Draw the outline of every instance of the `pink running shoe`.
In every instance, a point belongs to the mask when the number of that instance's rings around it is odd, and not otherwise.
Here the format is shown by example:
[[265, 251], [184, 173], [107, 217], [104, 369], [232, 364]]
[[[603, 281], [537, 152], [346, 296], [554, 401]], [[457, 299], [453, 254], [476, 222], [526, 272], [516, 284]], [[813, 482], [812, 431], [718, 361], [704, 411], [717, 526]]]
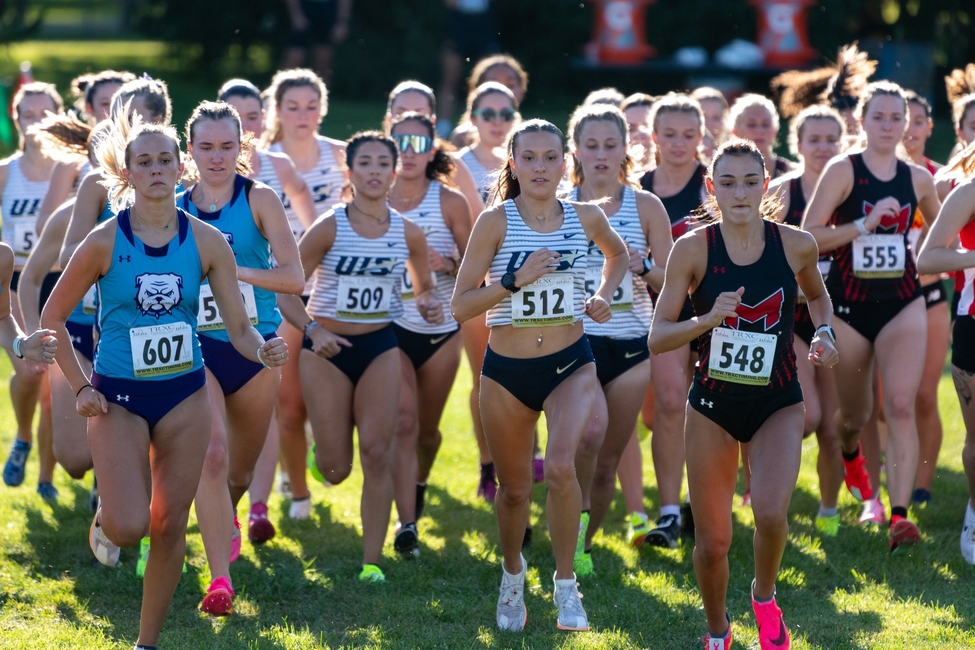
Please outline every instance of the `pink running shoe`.
[[268, 509], [266, 504], [258, 502], [254, 502], [251, 507], [248, 519], [249, 535], [249, 540], [254, 544], [262, 544], [270, 540], [275, 536], [276, 532], [274, 525], [268, 518]]
[[781, 609], [777, 606], [774, 596], [769, 602], [756, 602], [754, 595], [754, 580], [752, 586], [752, 604], [757, 624], [759, 635], [760, 650], [788, 650], [791, 645], [791, 639], [783, 620]]
[[218, 577], [212, 581], [202, 602], [200, 608], [204, 613], [216, 616], [226, 616], [232, 613], [234, 592], [227, 578], [223, 577]]
[[887, 523], [887, 516], [885, 507], [879, 496], [876, 498], [865, 501], [859, 519], [859, 524], [875, 524], [879, 525]]
[[724, 636], [720, 637], [714, 637], [709, 633], [703, 637], [704, 645], [705, 650], [730, 650], [732, 643], [732, 631], [729, 617], [728, 629]]
[[539, 483], [544, 482], [544, 459], [541, 457], [536, 457], [533, 459], [534, 481], [535, 483]]
[[902, 546], [911, 546], [920, 543], [920, 534], [916, 525], [910, 519], [895, 515], [891, 520], [889, 532], [889, 543], [891, 552]]
[[235, 529], [233, 535], [231, 543], [230, 559], [230, 563], [234, 563], [239, 557], [241, 549], [241, 526], [236, 515], [234, 517], [234, 525]]

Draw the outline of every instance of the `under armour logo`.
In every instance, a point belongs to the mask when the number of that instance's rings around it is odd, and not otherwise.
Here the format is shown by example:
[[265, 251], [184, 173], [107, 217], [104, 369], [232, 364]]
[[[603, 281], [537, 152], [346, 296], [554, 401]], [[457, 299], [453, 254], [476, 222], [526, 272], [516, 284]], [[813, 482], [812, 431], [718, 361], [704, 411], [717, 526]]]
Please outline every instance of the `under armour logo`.
[[82, 338], [79, 336], [70, 335], [70, 340], [71, 338], [72, 345], [80, 345], [82, 342]]
[[869, 179], [867, 178], [859, 178], [858, 181], [858, 185], [864, 186], [869, 185]]
[[128, 402], [129, 400], [129, 395], [117, 395], [116, 398], [117, 401], [123, 401]]
[[842, 305], [838, 305], [836, 309], [837, 313], [842, 314], [850, 314], [850, 307], [848, 306]]
[[131, 262], [131, 256], [129, 255], [119, 255], [119, 262]]
[[701, 398], [701, 404], [702, 406], [706, 406], [709, 408], [713, 408], [713, 401], [708, 401], [703, 398]]
[[714, 266], [712, 272], [716, 274], [724, 274], [726, 271], [726, 267], [721, 266], [723, 267]]

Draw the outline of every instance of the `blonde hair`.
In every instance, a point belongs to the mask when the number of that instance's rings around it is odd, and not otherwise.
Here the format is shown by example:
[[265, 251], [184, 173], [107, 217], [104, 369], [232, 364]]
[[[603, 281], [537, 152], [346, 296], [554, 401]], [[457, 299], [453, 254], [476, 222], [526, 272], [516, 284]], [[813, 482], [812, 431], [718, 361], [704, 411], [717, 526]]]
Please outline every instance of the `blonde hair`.
[[681, 93], [670, 92], [657, 100], [653, 105], [650, 117], [650, 121], [653, 130], [656, 134], [658, 127], [658, 119], [660, 115], [671, 113], [686, 113], [692, 115], [697, 118], [702, 136], [705, 130], [705, 120], [703, 110], [698, 101], [685, 94]]
[[845, 121], [836, 109], [822, 104], [816, 104], [803, 109], [791, 122], [788, 138], [789, 151], [795, 156], [799, 156], [798, 146], [802, 139], [802, 134], [805, 124], [810, 120], [832, 120], [838, 125], [840, 142], [846, 136], [846, 126]]
[[271, 101], [267, 118], [268, 128], [262, 138], [261, 143], [265, 147], [280, 141], [283, 136], [279, 114], [284, 95], [290, 89], [300, 87], [310, 87], [318, 94], [320, 104], [319, 115], [320, 119], [324, 118], [328, 111], [328, 93], [326, 85], [320, 77], [312, 70], [300, 68], [278, 71], [272, 79], [271, 84], [264, 93], [264, 97], [269, 97]]
[[908, 101], [907, 96], [902, 87], [895, 83], [887, 81], [879, 81], [868, 84], [860, 96], [855, 112], [857, 119], [862, 119], [864, 114], [871, 100], [877, 96], [889, 96], [898, 98], [903, 102], [905, 118], [907, 118], [908, 108]]
[[19, 116], [20, 105], [26, 97], [31, 96], [43, 95], [49, 97], [55, 105], [54, 113], [59, 114], [63, 112], [63, 101], [55, 86], [52, 84], [41, 82], [30, 82], [20, 87], [14, 95], [12, 103], [12, 112], [15, 126], [19, 135], [19, 149], [23, 149], [25, 143], [24, 138], [24, 134], [20, 131]]
[[167, 86], [164, 81], [151, 78], [147, 74], [122, 85], [112, 97], [112, 116], [119, 114], [124, 106], [131, 105], [131, 100], [136, 97], [142, 97], [144, 106], [151, 115], [149, 121], [154, 123], [169, 124], [172, 118], [172, 106]]
[[619, 172], [619, 180], [622, 184], [638, 187], [631, 179], [635, 173], [635, 163], [628, 150], [628, 125], [622, 111], [614, 105], [597, 103], [579, 106], [573, 113], [569, 121], [570, 145], [570, 151], [572, 155], [572, 164], [570, 174], [570, 179], [574, 187], [580, 187], [585, 181], [583, 168], [577, 154], [580, 144], [582, 131], [587, 123], [604, 121], [612, 123], [619, 130], [625, 154]]

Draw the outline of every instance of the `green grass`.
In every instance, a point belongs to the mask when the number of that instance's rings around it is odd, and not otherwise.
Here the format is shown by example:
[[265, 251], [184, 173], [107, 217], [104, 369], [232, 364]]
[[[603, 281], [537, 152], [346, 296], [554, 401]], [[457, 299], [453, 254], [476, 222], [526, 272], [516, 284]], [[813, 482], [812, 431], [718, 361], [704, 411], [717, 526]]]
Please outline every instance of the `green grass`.
[[[557, 632], [551, 598], [552, 552], [543, 521], [544, 485], [534, 490], [535, 541], [526, 554], [529, 563], [528, 626], [523, 634], [498, 633], [493, 618], [500, 572], [495, 516], [476, 496], [477, 463], [466, 399], [471, 376], [463, 369], [443, 421], [445, 443], [428, 489], [427, 516], [421, 520], [422, 554], [418, 561], [399, 561], [391, 549], [392, 527], [383, 561], [388, 583], [362, 586], [356, 579], [361, 553], [358, 505], [361, 476], [357, 469], [347, 483], [337, 487], [314, 486], [312, 520], [294, 523], [286, 518], [287, 503], [274, 494], [270, 509], [280, 534], [263, 548], [244, 542], [242, 556], [232, 570], [238, 593], [235, 613], [226, 620], [211, 620], [196, 611], [209, 579], [196, 521], [190, 519], [188, 571], [179, 585], [161, 641], [162, 648], [552, 648], [698, 648], [705, 625], [687, 543], [675, 550], [631, 549], [622, 541], [624, 509], [617, 498], [605, 530], [596, 536], [594, 556], [598, 576], [581, 583], [593, 631], [579, 635]], [[818, 500], [814, 440], [805, 442], [802, 470], [790, 513], [791, 533], [777, 590], [796, 648], [975, 648], [972, 570], [960, 557], [957, 540], [967, 491], [960, 461], [963, 430], [949, 376], [939, 386], [946, 434], [933, 505], [915, 514], [924, 537], [921, 546], [888, 554], [885, 531], [856, 526], [859, 508], [844, 491], [840, 501], [843, 524], [839, 538], [825, 539], [816, 534], [812, 520]], [[32, 456], [25, 486], [13, 489], [0, 485], [0, 521], [6, 522], [0, 541], [0, 648], [125, 648], [135, 644], [142, 584], [134, 573], [136, 549], [125, 549], [119, 569], [105, 569], [93, 560], [86, 541], [91, 516], [86, 506], [90, 479], [74, 482], [58, 469], [59, 502], [52, 507], [35, 495], [36, 457]], [[750, 510], [736, 507], [728, 604], [735, 626], [736, 648], [758, 643], [748, 595], [752, 563]], [[9, 402], [0, 403], [0, 448], [6, 450], [14, 437]], [[645, 444], [646, 503], [651, 509], [659, 506], [648, 448]], [[0, 375], [7, 376], [10, 365], [3, 359]]]

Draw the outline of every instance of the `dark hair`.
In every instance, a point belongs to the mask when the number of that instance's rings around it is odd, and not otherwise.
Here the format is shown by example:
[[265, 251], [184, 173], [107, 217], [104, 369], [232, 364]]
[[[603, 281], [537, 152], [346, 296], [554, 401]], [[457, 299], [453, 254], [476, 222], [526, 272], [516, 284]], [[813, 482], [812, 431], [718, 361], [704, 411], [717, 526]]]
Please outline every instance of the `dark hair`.
[[114, 84], [123, 85], [135, 79], [135, 74], [125, 71], [106, 70], [96, 73], [87, 73], [79, 76], [72, 80], [71, 85], [72, 93], [81, 100], [82, 106], [75, 106], [87, 114], [87, 107], [93, 105], [94, 97], [100, 87], [106, 84]]
[[29, 130], [38, 136], [42, 149], [49, 151], [54, 155], [72, 154], [85, 156], [89, 155], [88, 144], [93, 128], [89, 123], [81, 121], [69, 113], [59, 113], [45, 118], [39, 123], [32, 126]]
[[59, 113], [63, 111], [64, 106], [63, 101], [54, 84], [42, 82], [31, 82], [23, 85], [18, 89], [14, 96], [12, 103], [13, 116], [15, 121], [19, 118], [19, 107], [21, 102], [28, 96], [45, 95], [50, 99], [55, 106], [55, 113]]
[[622, 93], [615, 88], [611, 87], [605, 87], [590, 92], [583, 101], [581, 105], [585, 106], [595, 104], [608, 104], [616, 107], [620, 107], [622, 103], [626, 98]]
[[364, 144], [371, 142], [376, 142], [384, 145], [389, 149], [393, 159], [393, 163], [394, 169], [398, 162], [399, 158], [396, 144], [390, 137], [381, 131], [372, 130], [358, 132], [352, 135], [347, 142], [345, 153], [345, 164], [347, 169], [352, 170], [352, 165], [359, 148]]
[[432, 159], [426, 166], [425, 175], [429, 180], [435, 180], [450, 186], [455, 186], [452, 176], [456, 166], [452, 157], [441, 147], [441, 143], [437, 137], [435, 124], [427, 115], [411, 111], [403, 114], [394, 119], [389, 129], [389, 136], [401, 124], [408, 122], [417, 122], [425, 128], [436, 149]]
[[624, 112], [630, 108], [637, 107], [642, 107], [651, 108], [657, 100], [657, 98], [648, 94], [642, 93], [635, 93], [626, 97], [620, 105], [619, 108]]
[[570, 150], [573, 156], [573, 162], [570, 174], [570, 179], [573, 185], [577, 187], [582, 185], [585, 180], [582, 166], [577, 154], [580, 145], [581, 133], [587, 123], [601, 121], [610, 122], [619, 130], [625, 154], [619, 172], [619, 181], [625, 185], [632, 184], [631, 178], [634, 174], [635, 164], [633, 159], [628, 150], [628, 125], [622, 111], [614, 106], [605, 104], [580, 105], [573, 113], [569, 121], [570, 145]]
[[123, 84], [112, 97], [112, 116], [118, 114], [123, 106], [136, 97], [142, 97], [144, 105], [151, 115], [149, 122], [164, 124], [170, 124], [172, 116], [172, 106], [166, 83], [144, 75], [144, 76]]
[[401, 94], [408, 92], [415, 92], [423, 96], [428, 100], [430, 107], [430, 112], [432, 116], [436, 116], [436, 99], [433, 89], [426, 85], [416, 80], [408, 80], [399, 83], [393, 89], [388, 96], [387, 107], [383, 122], [383, 130], [388, 132], [392, 124], [392, 108], [395, 101]]
[[222, 120], [228, 120], [235, 126], [240, 146], [236, 162], [236, 173], [246, 176], [253, 172], [250, 163], [250, 156], [253, 146], [253, 140], [246, 136], [243, 132], [239, 115], [236, 109], [232, 105], [222, 102], [202, 101], [194, 110], [185, 127], [185, 137], [188, 144], [192, 144], [194, 140], [194, 129], [201, 120], [217, 121]]
[[479, 60], [474, 66], [468, 79], [468, 93], [475, 91], [477, 87], [489, 80], [488, 75], [489, 71], [496, 67], [501, 66], [509, 68], [518, 77], [523, 93], [527, 93], [529, 77], [517, 59], [508, 54], [495, 54]]
[[862, 119], [864, 113], [871, 100], [878, 95], [895, 97], [901, 99], [904, 105], [905, 119], [906, 117], [908, 99], [902, 87], [895, 83], [887, 81], [878, 81], [867, 85], [860, 96], [855, 113], [858, 118]]
[[497, 82], [489, 81], [478, 86], [473, 92], [468, 95], [467, 102], [467, 114], [469, 115], [471, 111], [477, 110], [482, 99], [492, 94], [499, 94], [504, 96], [511, 101], [513, 109], [516, 107], [517, 103], [513, 94], [507, 87]]
[[227, 81], [219, 89], [217, 95], [219, 101], [226, 102], [229, 97], [237, 97], [252, 98], [263, 104], [263, 99], [260, 90], [252, 83], [246, 79], [236, 78]]
[[319, 113], [321, 119], [327, 115], [328, 107], [328, 94], [326, 86], [320, 77], [314, 71], [307, 69], [297, 68], [277, 72], [272, 79], [271, 84], [264, 94], [272, 99], [272, 103], [268, 123], [268, 128], [262, 138], [262, 144], [269, 145], [281, 140], [282, 132], [279, 114], [282, 101], [284, 96], [289, 89], [300, 87], [308, 87], [313, 89], [319, 97], [320, 105]]
[[692, 115], [698, 119], [702, 136], [704, 135], [705, 127], [705, 119], [703, 111], [698, 101], [685, 94], [670, 92], [656, 101], [653, 105], [652, 113], [650, 117], [650, 121], [653, 130], [656, 134], [658, 127], [658, 119], [660, 115], [671, 113], [684, 113]]
[[[764, 158], [761, 152], [752, 141], [736, 137], [733, 137], [720, 145], [715, 153], [707, 171], [707, 178], [713, 182], [715, 170], [721, 159], [727, 156], [740, 157], [750, 157], [759, 165], [763, 178], [768, 179], [768, 175]], [[759, 209], [760, 214], [763, 219], [772, 220], [782, 207], [782, 202], [778, 195], [765, 193]], [[704, 207], [704, 214], [712, 221], [721, 220], [721, 214], [715, 198], [712, 194], [708, 194]]]
[[558, 137], [560, 142], [563, 156], [566, 149], [566, 140], [564, 135], [558, 127], [547, 121], [539, 119], [533, 119], [520, 124], [512, 133], [508, 141], [507, 161], [501, 169], [496, 182], [489, 195], [498, 197], [499, 202], [515, 198], [520, 194], [520, 183], [512, 174], [510, 162], [513, 160], [518, 140], [522, 135], [530, 133], [549, 133]]
[[927, 99], [922, 96], [917, 94], [914, 90], [906, 89], [904, 93], [908, 104], [914, 104], [923, 108], [926, 118], [931, 118], [932, 112], [932, 108]]

